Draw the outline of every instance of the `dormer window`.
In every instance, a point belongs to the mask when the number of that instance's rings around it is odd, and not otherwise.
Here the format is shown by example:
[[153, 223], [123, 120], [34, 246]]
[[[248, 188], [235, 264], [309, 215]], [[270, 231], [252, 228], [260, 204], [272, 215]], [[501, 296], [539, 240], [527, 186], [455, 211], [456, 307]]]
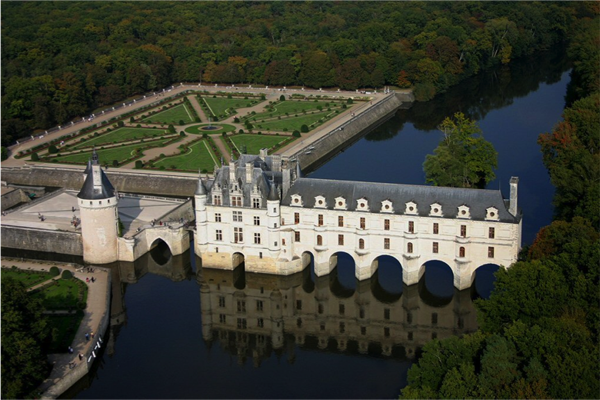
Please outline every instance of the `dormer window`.
[[221, 195], [213, 195], [213, 205], [218, 206], [222, 205], [222, 200]]
[[302, 197], [300, 196], [301, 195], [295, 194], [291, 196], [291, 206], [301, 207], [303, 206]]
[[366, 198], [362, 198], [358, 200], [357, 201], [357, 210], [360, 211], [369, 211], [368, 201]]
[[319, 195], [315, 197], [315, 207], [318, 208], [325, 208], [327, 207], [327, 203], [326, 202], [325, 197]]
[[417, 206], [418, 205], [414, 202], [411, 201], [406, 203], [405, 214], [413, 215], [417, 215], [418, 211]]
[[469, 207], [465, 205], [462, 205], [458, 207], [458, 211], [457, 218], [470, 218], [470, 209]]
[[490, 207], [486, 209], [486, 220], [491, 220], [498, 221], [499, 219], [498, 213], [498, 209], [494, 207]]
[[335, 200], [335, 204], [334, 208], [337, 209], [347, 210], [346, 199], [342, 197], [341, 197], [337, 197]]
[[442, 216], [442, 208], [440, 204], [438, 203], [434, 203], [430, 205], [430, 216]]
[[392, 203], [390, 200], [384, 200], [383, 202], [382, 200], [381, 212], [386, 213], [393, 213], [394, 211]]

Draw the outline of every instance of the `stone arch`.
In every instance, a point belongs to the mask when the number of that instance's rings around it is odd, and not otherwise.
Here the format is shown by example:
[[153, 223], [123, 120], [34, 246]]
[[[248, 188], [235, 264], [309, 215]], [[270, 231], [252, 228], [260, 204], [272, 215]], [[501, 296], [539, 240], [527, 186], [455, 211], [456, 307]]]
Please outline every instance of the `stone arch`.
[[172, 258], [173, 256], [171, 249], [168, 243], [163, 238], [157, 237], [152, 243], [150, 247], [150, 257], [157, 265], [162, 266], [166, 265]]
[[419, 282], [423, 281], [429, 292], [439, 297], [446, 297], [452, 295], [454, 291], [455, 281], [455, 272], [453, 268], [454, 263], [452, 261], [441, 258], [437, 258], [435, 259], [430, 259], [422, 263], [419, 269]]
[[382, 303], [393, 303], [402, 297], [403, 289], [403, 269], [401, 261], [396, 257], [389, 255], [380, 255], [372, 260], [372, 265], [377, 265], [377, 269], [371, 279], [371, 290], [374, 297]]
[[498, 264], [492, 263], [487, 263], [481, 265], [472, 271], [471, 278], [472, 283], [471, 288], [471, 293], [472, 297], [477, 297], [488, 298], [493, 288], [493, 284], [495, 281], [495, 277], [492, 275], [502, 267]]
[[[329, 261], [330, 265], [336, 265], [329, 274], [330, 282], [330, 287], [332, 294], [339, 298], [347, 298], [352, 296], [356, 289], [356, 274], [357, 264], [352, 254], [342, 251], [338, 251], [330, 254]], [[352, 263], [352, 267], [350, 268], [350, 263]]]
[[305, 293], [312, 293], [315, 287], [314, 272], [314, 268], [315, 258], [313, 254], [309, 251], [304, 251], [302, 254], [302, 286]]

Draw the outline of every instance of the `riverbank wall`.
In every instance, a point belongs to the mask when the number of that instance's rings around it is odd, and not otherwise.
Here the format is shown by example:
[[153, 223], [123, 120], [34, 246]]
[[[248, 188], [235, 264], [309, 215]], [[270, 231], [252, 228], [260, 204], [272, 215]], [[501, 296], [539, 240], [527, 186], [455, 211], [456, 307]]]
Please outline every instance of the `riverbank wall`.
[[83, 244], [80, 232], [71, 232], [7, 225], [1, 225], [2, 247], [51, 253], [65, 254], [79, 256], [83, 256]]
[[398, 109], [406, 102], [412, 102], [411, 93], [391, 93], [390, 95], [353, 116], [347, 121], [336, 126], [329, 132], [296, 153], [292, 156], [297, 158], [303, 171], [308, 172], [315, 170], [341, 151], [349, 146], [393, 116]]

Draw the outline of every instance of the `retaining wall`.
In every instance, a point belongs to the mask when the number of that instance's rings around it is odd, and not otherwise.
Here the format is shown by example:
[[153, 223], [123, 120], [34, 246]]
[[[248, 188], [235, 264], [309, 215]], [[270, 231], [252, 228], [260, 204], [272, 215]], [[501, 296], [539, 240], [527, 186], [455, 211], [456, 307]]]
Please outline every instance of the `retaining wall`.
[[83, 256], [83, 245], [80, 233], [38, 229], [24, 227], [5, 225], [1, 226], [2, 247], [45, 252]]

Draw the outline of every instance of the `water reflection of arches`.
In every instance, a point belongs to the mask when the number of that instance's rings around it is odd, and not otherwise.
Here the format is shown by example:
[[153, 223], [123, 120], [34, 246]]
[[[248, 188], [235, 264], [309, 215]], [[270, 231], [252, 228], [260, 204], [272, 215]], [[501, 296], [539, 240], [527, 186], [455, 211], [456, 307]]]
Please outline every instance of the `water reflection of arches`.
[[336, 297], [345, 298], [352, 296], [357, 286], [356, 271], [356, 262], [351, 254], [344, 252], [335, 252], [330, 257], [330, 265], [335, 265], [335, 268], [329, 273], [329, 286], [331, 291]]
[[[378, 291], [381, 285], [377, 279], [371, 279], [358, 282], [355, 291], [347, 290], [329, 275], [315, 278], [312, 292], [305, 290], [309, 274], [305, 271], [289, 276], [282, 276], [247, 273], [245, 289], [239, 289], [235, 286], [234, 271], [202, 269], [199, 277], [204, 341], [214, 342], [237, 356], [269, 357], [268, 348], [288, 353], [298, 346], [315, 350], [341, 352], [348, 354], [381, 355], [388, 357], [413, 357], [421, 346], [433, 338], [442, 338], [474, 331], [476, 327], [476, 313], [468, 290], [460, 291], [454, 290], [449, 297], [436, 298], [435, 294], [430, 292], [423, 281], [418, 285], [404, 286], [390, 298]], [[250, 339], [243, 342], [243, 348], [233, 348], [231, 339], [239, 334], [248, 334]], [[294, 360], [293, 355], [289, 355], [288, 360]]]
[[493, 289], [496, 278], [495, 278], [494, 274], [499, 270], [500, 266], [492, 263], [488, 263], [480, 266], [473, 272], [473, 284], [471, 287], [472, 296], [474, 297], [489, 298], [490, 294]]
[[377, 267], [376, 271], [371, 279], [371, 285], [374, 296], [380, 301], [389, 303], [396, 301], [401, 297], [404, 284], [403, 281], [403, 269], [399, 260], [393, 256], [383, 255], [374, 259], [373, 262]]
[[169, 246], [162, 238], [156, 238], [150, 247], [150, 256], [155, 263], [159, 265], [165, 265], [171, 260], [172, 256], [171, 248]]

